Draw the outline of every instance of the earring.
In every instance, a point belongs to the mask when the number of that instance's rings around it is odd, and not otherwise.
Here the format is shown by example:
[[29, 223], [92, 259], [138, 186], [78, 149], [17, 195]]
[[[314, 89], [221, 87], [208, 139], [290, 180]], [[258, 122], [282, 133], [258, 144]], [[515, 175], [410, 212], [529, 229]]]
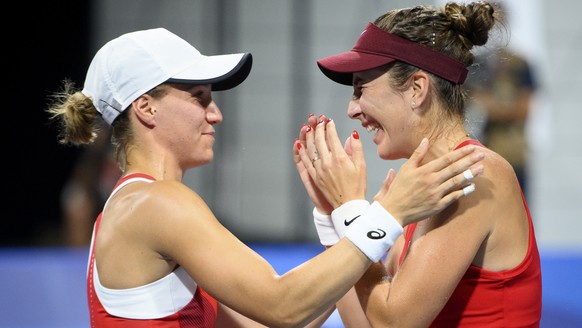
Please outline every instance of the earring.
[[415, 101], [412, 101], [411, 104], [411, 108], [415, 109], [414, 108], [416, 107], [416, 105]]

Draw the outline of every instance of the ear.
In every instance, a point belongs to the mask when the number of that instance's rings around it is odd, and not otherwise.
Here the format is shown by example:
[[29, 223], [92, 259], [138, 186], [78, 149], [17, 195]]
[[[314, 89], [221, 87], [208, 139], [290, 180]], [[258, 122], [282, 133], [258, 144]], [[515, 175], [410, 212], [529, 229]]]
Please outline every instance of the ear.
[[139, 121], [148, 126], [151, 127], [155, 126], [156, 124], [155, 118], [156, 110], [153, 106], [153, 99], [148, 94], [142, 95], [132, 102], [131, 107], [132, 112], [135, 114]]
[[411, 90], [412, 94], [411, 99], [411, 104], [414, 104], [413, 108], [414, 109], [422, 107], [427, 105], [429, 101], [428, 97], [429, 95], [430, 77], [423, 71], [419, 70], [411, 76]]

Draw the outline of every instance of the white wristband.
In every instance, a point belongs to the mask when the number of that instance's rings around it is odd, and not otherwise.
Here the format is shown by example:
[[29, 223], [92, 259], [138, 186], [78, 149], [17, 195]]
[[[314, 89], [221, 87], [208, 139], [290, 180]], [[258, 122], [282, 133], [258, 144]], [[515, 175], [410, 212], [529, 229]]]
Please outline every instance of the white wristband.
[[343, 238], [349, 226], [353, 221], [356, 218], [362, 214], [371, 204], [366, 200], [353, 200], [347, 202], [339, 207], [332, 211], [331, 216], [334, 226], [339, 238]]
[[381, 204], [375, 201], [351, 225], [346, 232], [346, 236], [353, 243], [373, 262], [377, 262], [383, 257], [393, 244], [398, 237], [403, 233], [403, 228]]
[[337, 243], [340, 239], [334, 228], [330, 215], [324, 215], [318, 212], [315, 207], [313, 210], [314, 221], [317, 233], [319, 237], [321, 244], [325, 246], [331, 246]]

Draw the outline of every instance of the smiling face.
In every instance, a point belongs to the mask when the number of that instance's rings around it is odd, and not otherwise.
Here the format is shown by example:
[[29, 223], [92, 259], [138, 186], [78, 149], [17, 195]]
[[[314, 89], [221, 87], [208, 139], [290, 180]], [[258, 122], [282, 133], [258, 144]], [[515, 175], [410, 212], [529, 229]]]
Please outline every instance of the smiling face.
[[222, 122], [222, 113], [211, 98], [211, 85], [188, 85], [172, 84], [167, 94], [161, 98], [154, 101], [153, 106], [156, 110], [156, 127], [157, 139], [182, 168], [189, 168], [210, 163], [213, 158], [213, 145], [215, 141], [215, 132], [214, 125]]
[[379, 157], [386, 160], [391, 160], [410, 157], [416, 146], [416, 133], [418, 129], [419, 119], [411, 105], [414, 94], [412, 86], [402, 91], [394, 89], [390, 84], [389, 77], [385, 68], [377, 68], [371, 70], [353, 73], [353, 84], [354, 92], [348, 106], [348, 114], [350, 118], [360, 120], [362, 124], [370, 133], [374, 133], [373, 140], [376, 145]]

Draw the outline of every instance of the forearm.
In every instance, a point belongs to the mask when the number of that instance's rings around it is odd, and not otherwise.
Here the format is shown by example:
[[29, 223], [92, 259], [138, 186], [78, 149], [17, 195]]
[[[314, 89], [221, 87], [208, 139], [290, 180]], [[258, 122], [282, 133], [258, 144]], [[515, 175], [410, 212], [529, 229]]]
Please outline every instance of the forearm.
[[314, 320], [323, 312], [333, 307], [338, 300], [354, 285], [369, 266], [371, 262], [352, 242], [345, 238], [334, 246], [303, 264], [291, 270], [279, 278], [279, 284], [277, 302], [272, 302], [272, 314], [279, 315], [281, 318], [274, 318], [275, 322], [290, 317], [299, 326], [304, 325]]
[[363, 310], [355, 290], [354, 288], [351, 288], [336, 304], [337, 309], [341, 317], [344, 327], [349, 328], [367, 328], [371, 327], [369, 322]]
[[318, 328], [322, 326], [329, 318], [335, 310], [335, 306], [334, 306], [325, 311], [314, 320], [304, 327], [305, 328]]
[[391, 315], [392, 309], [388, 308], [389, 297], [391, 281], [382, 263], [374, 263], [368, 270], [360, 280], [355, 284], [355, 290], [362, 309], [370, 326], [375, 328], [382, 327], [392, 327], [394, 323], [397, 319], [396, 315]]

